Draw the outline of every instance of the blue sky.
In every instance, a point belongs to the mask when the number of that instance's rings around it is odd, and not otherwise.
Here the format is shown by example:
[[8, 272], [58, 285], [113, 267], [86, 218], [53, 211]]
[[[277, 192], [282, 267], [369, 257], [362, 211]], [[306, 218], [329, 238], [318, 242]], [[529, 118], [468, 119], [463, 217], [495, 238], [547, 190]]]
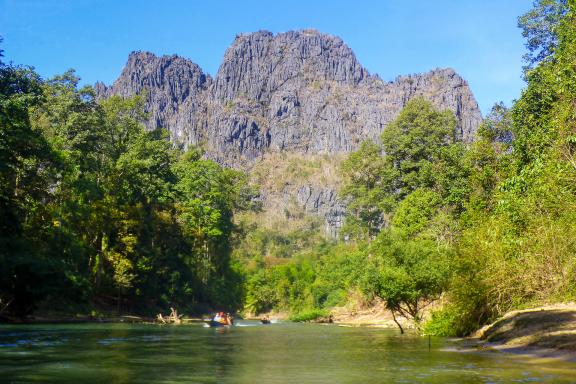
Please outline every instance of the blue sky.
[[4, 61], [32, 65], [44, 77], [49, 77], [74, 67], [84, 83], [91, 84], [100, 79], [109, 85], [119, 74], [132, 50], [146, 50], [158, 54], [177, 54], [190, 59], [214, 76], [225, 52], [237, 33], [265, 29], [276, 33], [296, 29], [313, 28], [325, 33], [340, 36], [353, 50], [364, 67], [386, 80], [392, 80], [398, 75], [422, 72], [438, 67], [452, 67], [468, 81], [485, 115], [496, 101], [503, 101], [508, 105], [519, 96], [524, 84], [521, 78], [522, 56], [525, 52], [524, 41], [517, 26], [517, 17], [530, 9], [532, 0], [393, 0], [371, 1], [357, 0], [311, 1], [255, 1], [125, 0], [0, 0], [0, 35], [5, 37], [1, 47], [4, 51]]

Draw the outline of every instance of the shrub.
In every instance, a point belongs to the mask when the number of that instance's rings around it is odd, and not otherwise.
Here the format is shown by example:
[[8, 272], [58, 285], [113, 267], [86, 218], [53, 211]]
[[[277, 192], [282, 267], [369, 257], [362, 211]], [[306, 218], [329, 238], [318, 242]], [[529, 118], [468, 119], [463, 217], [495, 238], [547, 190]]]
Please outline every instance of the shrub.
[[305, 310], [295, 314], [293, 314], [289, 317], [290, 321], [297, 322], [307, 322], [316, 320], [323, 317], [327, 317], [329, 315], [329, 311], [321, 309], [312, 309], [308, 310]]

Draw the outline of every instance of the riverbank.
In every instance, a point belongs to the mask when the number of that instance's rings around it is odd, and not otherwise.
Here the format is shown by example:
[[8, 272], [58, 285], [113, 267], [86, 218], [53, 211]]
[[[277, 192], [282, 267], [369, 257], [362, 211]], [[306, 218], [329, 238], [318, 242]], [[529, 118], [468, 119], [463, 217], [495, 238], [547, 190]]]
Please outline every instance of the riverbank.
[[[4, 316], [0, 317], [0, 324], [63, 324], [86, 323], [160, 323], [157, 317], [129, 314], [98, 314], [94, 315], [84, 314], [54, 313], [39, 313], [23, 318]], [[203, 322], [205, 316], [183, 316], [180, 322], [185, 323]]]
[[85, 323], [93, 322], [96, 323], [144, 323], [153, 322], [155, 318], [131, 315], [117, 315], [103, 316], [81, 315], [57, 314], [41, 314], [24, 318], [10, 317], [3, 317], [0, 322], [6, 324], [62, 324]]
[[[331, 323], [342, 326], [361, 327], [390, 328], [399, 329], [394, 320], [390, 311], [385, 307], [385, 303], [379, 299], [374, 302], [369, 304], [354, 302], [349, 303], [345, 306], [331, 308], [326, 316], [322, 316], [309, 321], [315, 323]], [[290, 321], [291, 313], [287, 312], [280, 312], [270, 311], [272, 312], [262, 313], [257, 316], [250, 314], [245, 319], [259, 320], [259, 318], [268, 317], [273, 320], [280, 321]], [[404, 329], [413, 329], [414, 327], [412, 322], [400, 316], [396, 316]]]
[[491, 350], [524, 355], [537, 358], [552, 358], [576, 362], [576, 303], [564, 303], [544, 306], [509, 312], [493, 323], [481, 329], [464, 342], [464, 348], [471, 348], [475, 350]]
[[[567, 361], [576, 362], [576, 303], [561, 303], [508, 312], [498, 320], [482, 328], [470, 337], [462, 340], [460, 350], [464, 352], [492, 351], [514, 354], [539, 359], [557, 359]], [[398, 328], [390, 312], [386, 309], [384, 303], [377, 304], [363, 308], [352, 308], [342, 307], [333, 309], [332, 313], [335, 324], [350, 326], [393, 328]], [[405, 318], [398, 318], [404, 329], [414, 329], [414, 324]]]
[[[367, 307], [336, 307], [331, 312], [333, 319], [336, 324], [351, 326], [359, 326], [385, 328], [398, 328], [393, 318], [391, 313], [385, 306], [384, 302], [378, 302]], [[411, 328], [409, 323], [406, 319], [400, 318], [398, 319], [404, 328]]]
[[[497, 351], [514, 354], [519, 354], [537, 358], [552, 358], [576, 362], [576, 303], [563, 303], [518, 310], [509, 312], [493, 323], [482, 328], [470, 337], [463, 340], [461, 351]], [[334, 322], [341, 325], [392, 328], [397, 328], [390, 311], [386, 309], [384, 303], [377, 303], [367, 308], [335, 308], [332, 312]], [[405, 329], [414, 329], [414, 323], [401, 317], [397, 318]]]

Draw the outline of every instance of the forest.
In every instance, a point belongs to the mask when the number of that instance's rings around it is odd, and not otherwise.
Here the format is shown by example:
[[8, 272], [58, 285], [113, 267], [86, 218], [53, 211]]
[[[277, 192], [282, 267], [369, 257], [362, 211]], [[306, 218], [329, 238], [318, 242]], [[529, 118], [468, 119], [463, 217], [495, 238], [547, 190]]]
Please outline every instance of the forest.
[[24, 317], [43, 307], [53, 310], [86, 312], [93, 308], [113, 308], [119, 312], [151, 313], [171, 305], [194, 311], [217, 305], [232, 309], [241, 305], [241, 274], [230, 258], [234, 230], [233, 211], [251, 208], [251, 196], [244, 175], [201, 158], [200, 153], [194, 149], [184, 152], [172, 146], [163, 131], [146, 132], [142, 124], [144, 117], [142, 99], [113, 97], [97, 102], [90, 87], [79, 88], [74, 71], [43, 82], [30, 68], [3, 64], [1, 68], [1, 173], [0, 302], [4, 312]]
[[97, 99], [92, 87], [81, 87], [73, 70], [45, 81], [32, 68], [0, 61], [0, 319], [21, 318], [40, 312], [95, 313], [102, 311], [151, 315], [175, 306], [182, 312], [199, 314], [218, 309], [255, 314], [278, 310], [290, 313], [295, 320], [314, 319], [346, 304], [383, 302], [395, 317], [409, 318], [421, 332], [437, 335], [466, 335], [508, 311], [531, 305], [575, 300], [576, 289], [576, 1], [539, 0], [533, 10], [518, 18], [527, 46], [524, 73], [526, 88], [510, 108], [499, 102], [485, 118], [474, 143], [467, 144], [455, 139], [456, 119], [452, 112], [437, 110], [424, 98], [413, 98], [376, 141], [367, 141], [343, 160], [339, 169], [343, 182], [339, 193], [349, 201], [347, 219], [338, 239], [323, 237], [315, 223], [286, 235], [240, 220], [259, 210], [259, 186], [249, 182], [248, 175], [203, 158], [201, 148], [184, 149], [169, 143], [167, 131], [144, 129], [144, 102], [142, 97]]

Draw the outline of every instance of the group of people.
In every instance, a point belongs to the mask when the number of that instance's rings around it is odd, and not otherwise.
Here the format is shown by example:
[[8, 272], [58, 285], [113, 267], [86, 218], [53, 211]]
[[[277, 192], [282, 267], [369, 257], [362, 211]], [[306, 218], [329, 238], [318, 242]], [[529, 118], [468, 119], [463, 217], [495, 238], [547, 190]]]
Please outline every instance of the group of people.
[[216, 322], [218, 322], [224, 325], [233, 325], [234, 321], [233, 317], [228, 313], [221, 312], [217, 312], [219, 313], [216, 313], [212, 320]]
[[[234, 320], [233, 316], [229, 313], [226, 313], [222, 311], [219, 312], [218, 312], [212, 317], [211, 321], [219, 324], [212, 324], [212, 326], [227, 325], [232, 325], [234, 324]], [[269, 315], [266, 315], [259, 319], [262, 324], [270, 324], [271, 322]]]

